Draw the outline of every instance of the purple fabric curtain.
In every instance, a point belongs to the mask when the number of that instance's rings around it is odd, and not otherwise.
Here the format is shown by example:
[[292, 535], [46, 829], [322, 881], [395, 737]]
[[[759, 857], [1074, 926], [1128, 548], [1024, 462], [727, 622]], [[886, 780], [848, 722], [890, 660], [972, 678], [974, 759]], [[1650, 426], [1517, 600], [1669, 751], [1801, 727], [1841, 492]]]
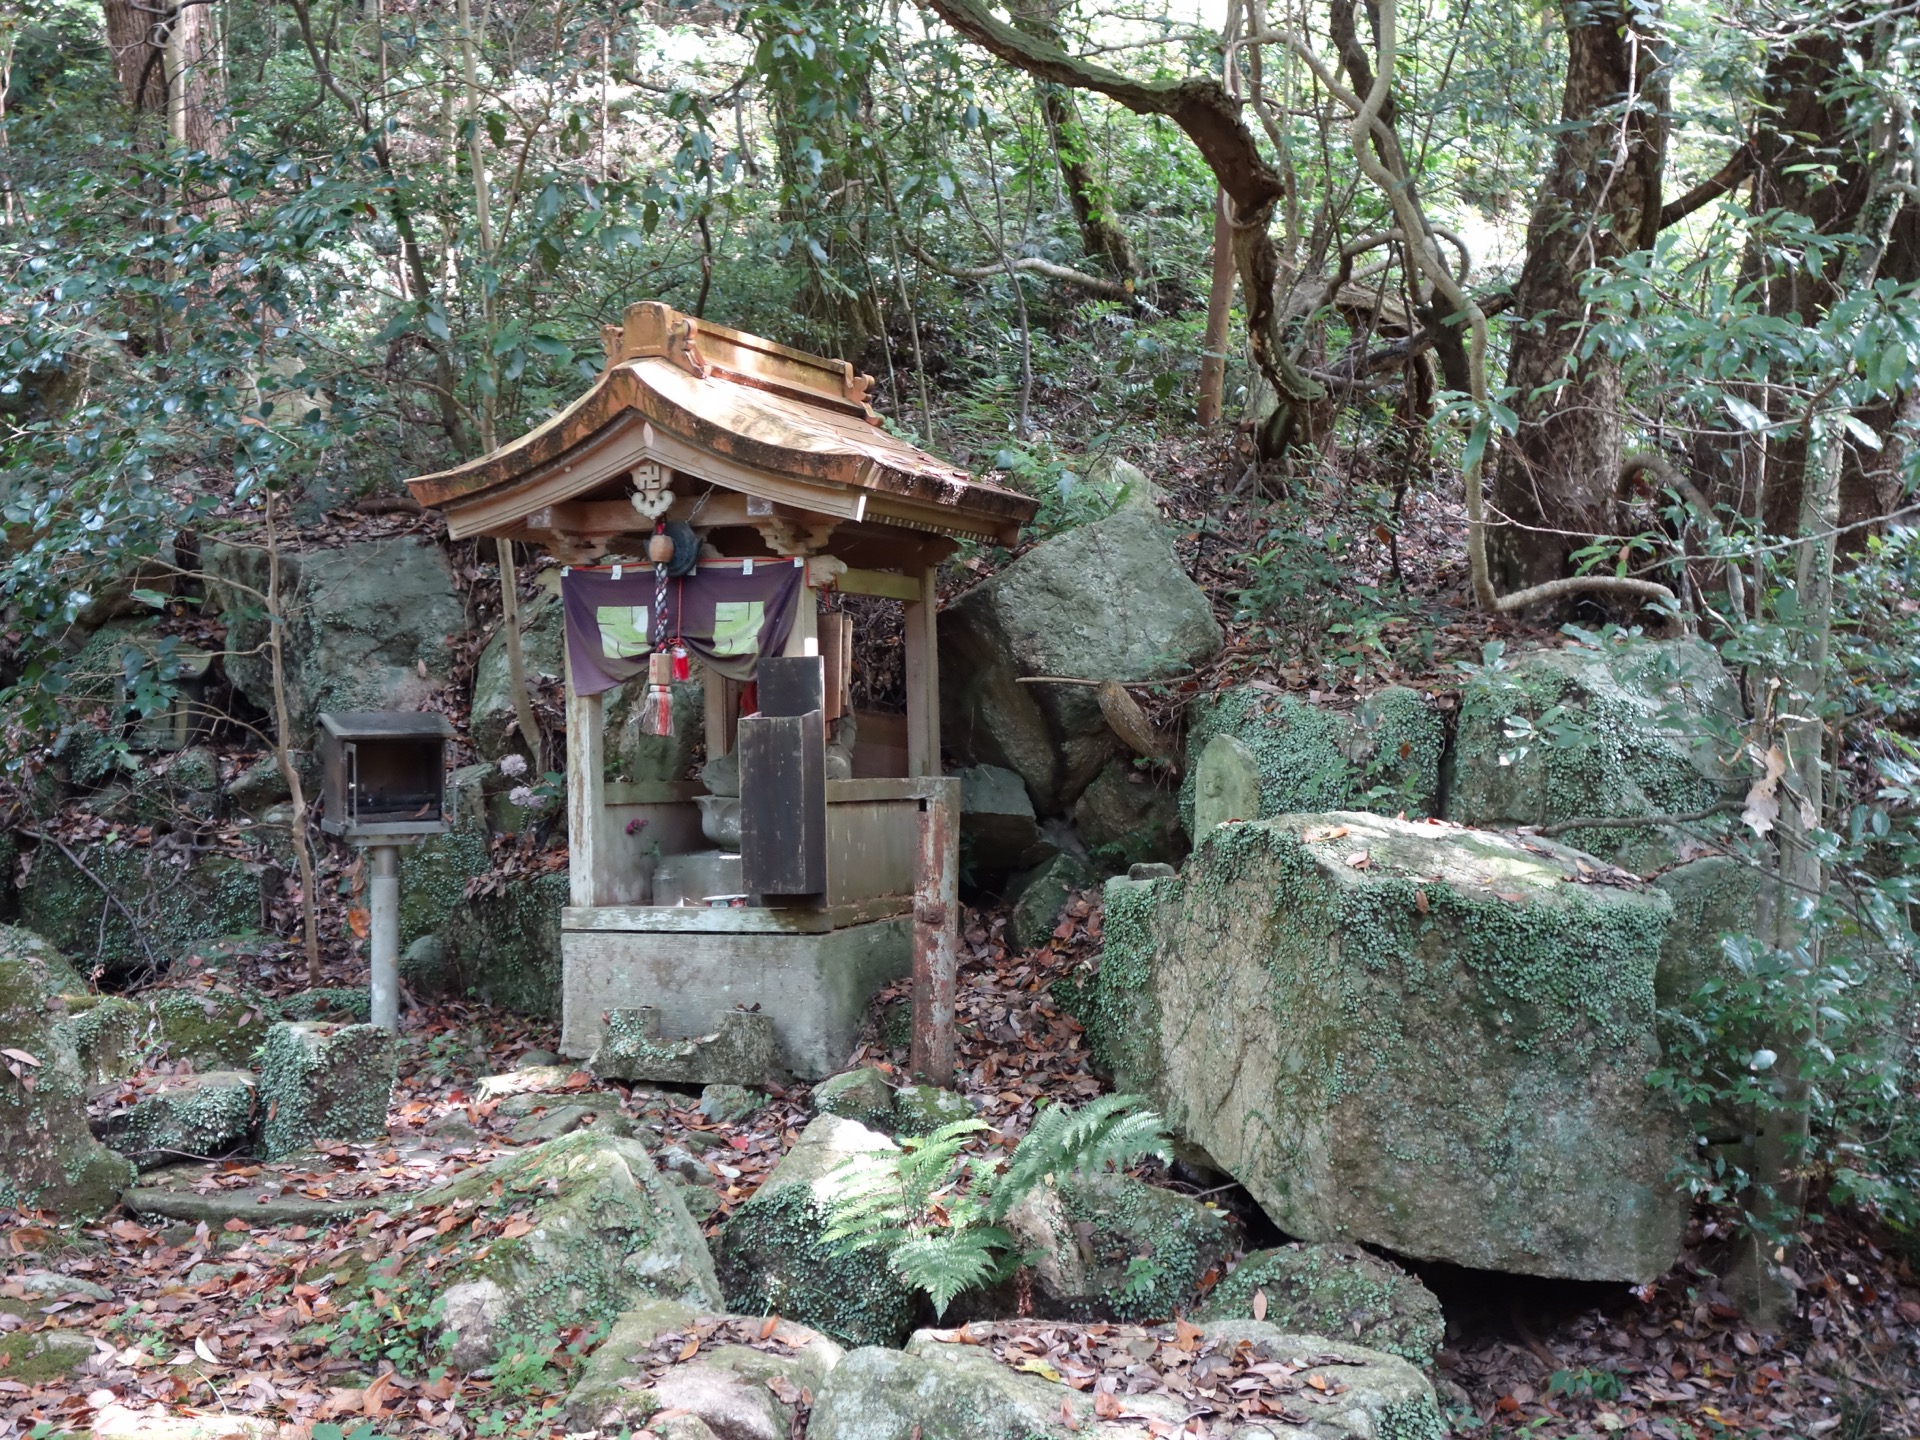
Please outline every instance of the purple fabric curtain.
[[656, 583], [653, 567], [643, 564], [601, 568], [568, 568], [562, 578], [571, 680], [579, 694], [601, 693], [645, 672], [649, 655], [665, 636], [666, 643], [681, 642], [689, 652], [732, 679], [751, 680], [760, 654], [779, 654], [786, 644], [804, 588], [804, 560], [787, 556], [745, 560], [701, 561], [690, 575], [667, 581], [665, 615], [655, 617]]

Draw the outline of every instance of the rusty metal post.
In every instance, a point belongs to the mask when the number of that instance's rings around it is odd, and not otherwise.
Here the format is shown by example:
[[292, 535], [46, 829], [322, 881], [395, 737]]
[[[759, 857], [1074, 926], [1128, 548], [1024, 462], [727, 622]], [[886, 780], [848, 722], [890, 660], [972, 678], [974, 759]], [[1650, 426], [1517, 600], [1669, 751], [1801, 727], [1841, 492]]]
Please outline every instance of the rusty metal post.
[[918, 851], [914, 908], [912, 1018], [910, 1069], [917, 1081], [951, 1089], [954, 1082], [954, 1028], [957, 951], [960, 780], [933, 776], [919, 784]]

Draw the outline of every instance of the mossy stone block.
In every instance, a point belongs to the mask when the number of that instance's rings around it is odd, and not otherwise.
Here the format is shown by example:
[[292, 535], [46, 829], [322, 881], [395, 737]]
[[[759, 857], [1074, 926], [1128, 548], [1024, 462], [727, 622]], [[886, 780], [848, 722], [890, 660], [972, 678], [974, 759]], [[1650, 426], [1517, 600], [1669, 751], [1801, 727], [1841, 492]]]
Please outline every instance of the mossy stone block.
[[846, 1162], [865, 1156], [883, 1156], [897, 1149], [888, 1138], [853, 1121], [830, 1115], [816, 1118], [755, 1194], [724, 1223], [715, 1247], [715, 1265], [730, 1310], [745, 1314], [778, 1314], [852, 1345], [899, 1345], [920, 1313], [916, 1298], [887, 1267], [886, 1253], [878, 1248], [851, 1251], [822, 1239], [830, 1224], [830, 1205], [841, 1181], [835, 1172]]
[[[146, 966], [149, 946], [155, 959], [166, 961], [208, 941], [259, 929], [261, 918], [261, 892], [258, 868], [232, 855], [208, 855], [187, 866], [147, 849], [102, 843], [74, 851], [96, 879], [83, 874], [55, 847], [42, 845], [35, 851], [31, 883], [21, 893], [22, 922], [68, 953], [98, 954], [108, 971], [127, 971]], [[106, 897], [108, 891], [140, 921], [137, 935], [121, 909]]]
[[46, 977], [46, 984], [51, 992], [65, 996], [84, 996], [90, 994], [92, 988], [88, 982], [55, 945], [33, 930], [20, 926], [0, 925], [0, 965], [14, 958], [34, 957], [40, 962]]
[[[1690, 639], [1531, 650], [1475, 674], [1463, 688], [1442, 813], [1450, 819], [1474, 826], [1545, 825], [1580, 817], [1628, 817], [1697, 813], [1741, 793], [1741, 778], [1726, 761], [1740, 753], [1745, 711], [1738, 686], [1709, 645]], [[1670, 829], [1650, 826], [1585, 829], [1572, 838], [1605, 859], [1642, 873], [1672, 864], [1678, 856], [1678, 834]]]
[[42, 954], [16, 946], [0, 953], [0, 1047], [33, 1056], [36, 1063], [14, 1061], [9, 1070], [0, 1070], [0, 1208], [49, 1209], [65, 1221], [89, 1221], [110, 1208], [133, 1180], [132, 1168], [125, 1159], [97, 1142], [90, 1132], [86, 1112], [86, 1085], [73, 1044], [56, 1019], [54, 990]]
[[266, 1114], [262, 1129], [263, 1155], [273, 1161], [326, 1141], [359, 1141], [386, 1134], [388, 1106], [397, 1071], [397, 1039], [392, 1033], [369, 1024], [339, 1026], [321, 1022], [279, 1022], [270, 1027], [260, 1053], [260, 1099]]
[[1188, 852], [1176, 795], [1165, 780], [1128, 759], [1115, 759], [1105, 764], [1072, 805], [1073, 824], [1095, 863], [1109, 873], [1122, 872], [1137, 863], [1176, 863]]
[[174, 1078], [126, 1110], [108, 1117], [98, 1129], [100, 1138], [143, 1170], [184, 1159], [225, 1157], [247, 1144], [259, 1112], [254, 1076], [244, 1071], [216, 1071]]
[[145, 1049], [149, 1015], [143, 1007], [120, 996], [66, 997], [66, 1018], [56, 1022], [74, 1048], [85, 1083], [93, 1086], [132, 1075], [137, 1068]]
[[703, 1088], [698, 1107], [702, 1116], [711, 1123], [724, 1124], [738, 1123], [756, 1113], [765, 1103], [765, 1097], [758, 1092], [737, 1084], [709, 1084]]
[[927, 1084], [913, 1084], [895, 1089], [893, 1096], [891, 1132], [897, 1136], [918, 1137], [928, 1135], [945, 1126], [974, 1118], [975, 1111], [964, 1096], [954, 1091]]
[[1164, 1320], [1190, 1309], [1204, 1276], [1223, 1267], [1241, 1241], [1241, 1226], [1233, 1217], [1196, 1199], [1119, 1174], [1062, 1176], [1026, 1197], [1007, 1217], [1006, 1226], [1021, 1241], [1034, 1266], [1032, 1301], [1036, 1315], [1061, 1319], [1139, 1321]]
[[1043, 945], [1050, 938], [1068, 898], [1075, 892], [1094, 886], [1099, 878], [1092, 867], [1075, 855], [1062, 851], [1033, 872], [1021, 883], [1010, 909], [1007, 931], [1015, 946], [1024, 951]]
[[[560, 1326], [609, 1324], [626, 1309], [651, 1297], [679, 1301], [712, 1312], [721, 1298], [705, 1242], [680, 1197], [680, 1185], [660, 1173], [641, 1142], [587, 1128], [506, 1156], [417, 1195], [407, 1212], [424, 1223], [440, 1216], [478, 1214], [485, 1222], [465, 1227], [447, 1243], [405, 1251], [376, 1264], [335, 1303], [396, 1314], [456, 1370], [468, 1370], [520, 1352], [548, 1351]], [[384, 1341], [376, 1334], [368, 1355], [379, 1354]]]
[[877, 1131], [890, 1131], [893, 1121], [893, 1090], [883, 1073], [875, 1067], [865, 1067], [829, 1077], [815, 1085], [812, 1094], [812, 1106], [818, 1114], [840, 1117]]
[[654, 1006], [616, 1007], [605, 1012], [600, 1043], [586, 1065], [595, 1078], [687, 1084], [762, 1084], [777, 1071], [777, 1046], [771, 1018], [765, 1014], [735, 1009], [724, 1013], [714, 1034], [696, 1037], [664, 1038], [660, 1035], [660, 1014]]
[[1351, 1244], [1296, 1244], [1249, 1253], [1204, 1299], [1196, 1313], [1200, 1320], [1254, 1319], [1255, 1294], [1264, 1296], [1265, 1320], [1286, 1330], [1349, 1339], [1373, 1349], [1398, 1356], [1424, 1371], [1431, 1371], [1444, 1340], [1445, 1322], [1439, 1302], [1427, 1288], [1406, 1271]]
[[242, 994], [168, 988], [153, 994], [150, 1002], [154, 1032], [171, 1060], [188, 1060], [200, 1068], [251, 1069], [254, 1055], [278, 1015], [274, 1006], [258, 997]]
[[42, 1329], [38, 1330], [19, 1330], [0, 1336], [0, 1372], [10, 1381], [29, 1386], [61, 1380], [77, 1371], [94, 1353], [94, 1344], [84, 1331], [73, 1329]]
[[[1258, 808], [1235, 818], [1265, 818], [1289, 813], [1351, 808], [1421, 817], [1437, 813], [1446, 728], [1439, 714], [1417, 692], [1398, 686], [1379, 691], [1349, 709], [1246, 685], [1226, 688], [1194, 702], [1187, 743], [1189, 754], [1203, 756], [1216, 736], [1236, 738], [1251, 755], [1258, 774]], [[1196, 843], [1203, 837], [1194, 812], [1202, 765], [1194, 765], [1184, 779], [1179, 797], [1182, 817]], [[1246, 810], [1243, 796], [1232, 808]]]
[[1653, 984], [1672, 903], [1657, 888], [1603, 882], [1606, 868], [1562, 846], [1348, 811], [1230, 825], [1211, 832], [1179, 877], [1108, 886], [1104, 953], [1088, 1022], [1119, 1089], [1151, 1095], [1171, 1124], [1249, 1189], [1278, 1227], [1305, 1240], [1359, 1240], [1413, 1256], [1514, 1273], [1643, 1282], [1665, 1272], [1678, 1252], [1688, 1201], [1669, 1179], [1688, 1149], [1684, 1118], [1647, 1080], [1659, 1060]]

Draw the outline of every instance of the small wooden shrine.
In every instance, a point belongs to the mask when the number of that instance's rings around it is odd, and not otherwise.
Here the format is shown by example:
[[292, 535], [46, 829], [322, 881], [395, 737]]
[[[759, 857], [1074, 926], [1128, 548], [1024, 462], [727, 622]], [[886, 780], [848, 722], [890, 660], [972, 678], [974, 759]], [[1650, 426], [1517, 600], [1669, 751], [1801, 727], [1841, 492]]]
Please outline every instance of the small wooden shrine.
[[[935, 568], [961, 538], [1011, 544], [1035, 502], [981, 481], [887, 433], [865, 401], [872, 382], [846, 365], [682, 315], [663, 303], [639, 303], [603, 332], [609, 364], [587, 394], [531, 433], [461, 467], [407, 482], [420, 503], [444, 512], [452, 537], [497, 536], [541, 545], [565, 565], [570, 903], [562, 914], [564, 1052], [580, 1058], [596, 1051], [608, 1012], [644, 1012], [663, 1041], [711, 1036], [742, 1009], [770, 1018], [777, 1064], [803, 1078], [830, 1074], [846, 1061], [863, 1009], [877, 988], [907, 972], [915, 952], [915, 892], [928, 844], [951, 858], [951, 836], [928, 837], [927, 813], [942, 787], [935, 631]], [[696, 671], [703, 683], [705, 763], [697, 779], [611, 784], [604, 775], [602, 707], [618, 685], [655, 685]], [[851, 704], [852, 616], [826, 602], [833, 593], [885, 597], [904, 606], [905, 717], [856, 714]], [[945, 875], [945, 915], [921, 894], [919, 929], [952, 928], [952, 874]]]

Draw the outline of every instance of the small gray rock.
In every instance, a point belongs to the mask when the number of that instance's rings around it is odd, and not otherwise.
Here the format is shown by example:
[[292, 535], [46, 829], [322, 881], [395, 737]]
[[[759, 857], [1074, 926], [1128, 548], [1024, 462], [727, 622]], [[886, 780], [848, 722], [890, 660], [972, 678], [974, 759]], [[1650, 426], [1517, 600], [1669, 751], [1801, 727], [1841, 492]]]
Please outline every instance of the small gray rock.
[[764, 1103], [764, 1097], [740, 1085], [726, 1084], [709, 1084], [702, 1090], [699, 1106], [700, 1114], [711, 1123], [728, 1124], [745, 1119], [759, 1110]]
[[839, 1116], [880, 1131], [892, 1130], [894, 1111], [893, 1091], [882, 1072], [876, 1068], [866, 1067], [827, 1078], [814, 1087], [811, 1101], [818, 1114]]

